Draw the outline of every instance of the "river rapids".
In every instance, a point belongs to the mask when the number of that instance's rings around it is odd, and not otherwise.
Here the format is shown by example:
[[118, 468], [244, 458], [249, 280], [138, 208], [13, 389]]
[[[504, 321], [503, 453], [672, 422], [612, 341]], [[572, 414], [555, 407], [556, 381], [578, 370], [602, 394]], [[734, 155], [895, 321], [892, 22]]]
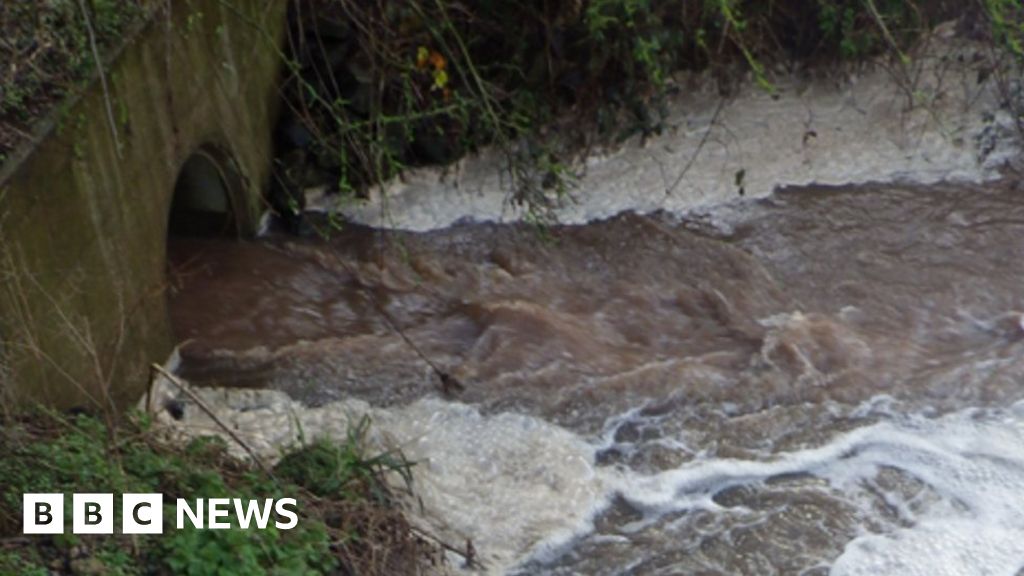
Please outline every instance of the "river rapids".
[[[246, 242], [176, 238], [170, 243], [172, 321], [183, 344], [175, 367], [239, 433], [268, 455], [301, 437], [343, 435], [354, 419], [369, 414], [376, 445], [399, 449], [412, 460], [423, 523], [453, 542], [472, 540], [488, 573], [526, 575], [792, 574], [797, 575], [1017, 575], [1024, 569], [1024, 191], [1012, 178], [951, 177], [959, 162], [978, 162], [977, 153], [938, 155], [926, 183], [859, 183], [844, 186], [808, 185], [753, 191], [740, 201], [702, 200], [682, 209], [658, 210], [655, 199], [638, 212], [603, 203], [596, 214], [574, 216], [544, 232], [520, 223], [445, 220], [434, 230], [409, 210], [406, 231], [349, 224], [325, 241], [273, 235]], [[442, 390], [428, 360], [463, 384], [463, 390]], [[200, 411], [185, 414], [194, 429], [216, 430]], [[894, 164], [884, 179], [893, 180], [900, 164], [883, 151], [873, 156]], [[911, 146], [917, 152], [947, 145], [940, 139]], [[707, 181], [734, 170], [716, 164]]]

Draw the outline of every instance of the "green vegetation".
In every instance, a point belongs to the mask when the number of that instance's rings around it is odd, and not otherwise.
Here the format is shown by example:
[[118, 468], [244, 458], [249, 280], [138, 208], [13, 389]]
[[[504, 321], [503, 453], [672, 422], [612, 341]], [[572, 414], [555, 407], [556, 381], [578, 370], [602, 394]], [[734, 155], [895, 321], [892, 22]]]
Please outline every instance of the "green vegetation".
[[1024, 137], [1024, 85], [1021, 80], [1024, 76], [1024, 5], [1014, 0], [984, 0], [984, 11], [994, 45], [1002, 48], [1014, 61], [1008, 74], [1003, 67], [995, 66], [996, 81], [1009, 109], [1014, 115], [1018, 132]]
[[990, 21], [994, 42], [1008, 49], [1011, 54], [1019, 59], [1024, 59], [1024, 19], [1022, 15], [1024, 8], [1020, 3], [1013, 0], [984, 0], [985, 12]]
[[120, 45], [126, 31], [143, 20], [148, 11], [149, 0], [53, 0], [44, 2], [0, 2], [0, 78], [0, 159], [29, 136], [33, 122], [53, 108], [85, 81], [92, 78], [97, 68], [90, 40], [90, 25], [95, 36], [98, 51], [106, 54]]
[[[213, 437], [196, 440], [182, 450], [161, 442], [144, 417], [136, 417], [113, 429], [89, 416], [68, 417], [46, 412], [5, 424], [0, 433], [0, 574], [47, 574], [51, 572], [97, 574], [251, 575], [266, 574], [388, 574], [410, 573], [427, 547], [410, 532], [382, 476], [393, 469], [408, 478], [409, 463], [394, 455], [369, 456], [363, 451], [367, 421], [356, 427], [342, 445], [324, 441], [286, 456], [269, 476], [228, 456], [223, 443]], [[70, 534], [21, 538], [21, 494], [25, 492], [161, 492], [165, 495], [164, 526], [174, 526], [174, 498], [265, 498], [296, 497], [299, 502], [299, 524], [294, 530], [280, 531], [271, 526], [264, 530], [166, 530], [162, 536], [76, 536]]]

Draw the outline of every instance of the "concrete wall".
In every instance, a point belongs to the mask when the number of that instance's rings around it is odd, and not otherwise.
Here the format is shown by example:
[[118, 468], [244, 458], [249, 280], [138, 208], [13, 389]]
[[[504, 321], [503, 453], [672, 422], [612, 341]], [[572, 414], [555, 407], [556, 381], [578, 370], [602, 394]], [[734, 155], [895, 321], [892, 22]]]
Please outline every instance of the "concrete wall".
[[117, 137], [106, 117], [107, 100], [98, 81], [53, 116], [34, 148], [0, 168], [0, 374], [0, 386], [20, 400], [35, 399], [57, 406], [86, 405], [108, 387], [119, 404], [135, 400], [144, 391], [150, 362], [163, 360], [173, 345], [167, 316], [165, 286], [168, 214], [179, 170], [197, 149], [215, 160], [224, 173], [240, 234], [253, 231], [271, 166], [271, 139], [286, 6], [284, 0], [173, 0], [170, 9], [150, 22], [106, 69]]

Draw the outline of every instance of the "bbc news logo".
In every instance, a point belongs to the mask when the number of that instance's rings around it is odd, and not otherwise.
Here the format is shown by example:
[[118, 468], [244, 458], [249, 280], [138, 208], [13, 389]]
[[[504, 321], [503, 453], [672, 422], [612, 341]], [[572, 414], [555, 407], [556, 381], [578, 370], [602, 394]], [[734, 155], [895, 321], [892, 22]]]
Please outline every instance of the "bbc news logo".
[[[279, 530], [290, 530], [298, 524], [297, 501], [292, 498], [253, 500], [230, 498], [197, 499], [191, 502], [180, 498], [175, 503], [175, 526], [179, 531], [189, 525], [198, 529], [230, 529], [232, 515], [238, 527], [244, 529], [265, 529], [272, 524]], [[114, 495], [109, 493], [77, 493], [72, 495], [71, 506], [72, 534], [114, 534], [116, 512]], [[164, 529], [164, 495], [157, 493], [127, 493], [121, 495], [121, 534], [162, 534]], [[23, 534], [63, 534], [65, 529], [65, 495], [60, 493], [38, 494], [23, 494]]]

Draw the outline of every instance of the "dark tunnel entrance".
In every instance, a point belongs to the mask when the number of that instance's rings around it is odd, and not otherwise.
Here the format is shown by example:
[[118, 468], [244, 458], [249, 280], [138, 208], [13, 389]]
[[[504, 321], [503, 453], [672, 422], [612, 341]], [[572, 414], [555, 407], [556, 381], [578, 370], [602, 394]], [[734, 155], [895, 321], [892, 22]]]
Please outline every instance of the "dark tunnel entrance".
[[168, 235], [180, 237], [237, 237], [240, 232], [232, 200], [229, 176], [213, 154], [205, 149], [201, 149], [191, 155], [181, 168], [175, 185], [169, 219]]

